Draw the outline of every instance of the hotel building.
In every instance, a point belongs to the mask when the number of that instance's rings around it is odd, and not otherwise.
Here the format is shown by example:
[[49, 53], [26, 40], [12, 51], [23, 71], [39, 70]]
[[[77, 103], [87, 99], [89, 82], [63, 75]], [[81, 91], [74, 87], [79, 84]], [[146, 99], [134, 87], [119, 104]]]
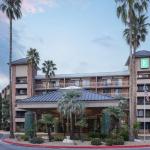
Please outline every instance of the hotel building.
[[[87, 103], [87, 114], [93, 119], [95, 113], [97, 117], [101, 112], [100, 110], [109, 106], [117, 106], [118, 102], [117, 97], [123, 97], [129, 100], [129, 71], [112, 72], [102, 73], [94, 73], [72, 74], [57, 74], [52, 79], [48, 86], [49, 94], [46, 94], [46, 80], [44, 75], [37, 74], [37, 70], [33, 70], [31, 66], [27, 61], [27, 58], [23, 58], [12, 62], [12, 92], [14, 116], [14, 127], [17, 132], [23, 129], [25, 118], [24, 120], [24, 115], [27, 110], [31, 110], [35, 111], [40, 114], [41, 112], [45, 112], [50, 109], [58, 118], [58, 113], [56, 113], [57, 109], [56, 103], [46, 103], [45, 102], [48, 96], [48, 102], [51, 101], [57, 94], [60, 95], [59, 90], [60, 89], [68, 87], [79, 87], [85, 90], [83, 94], [88, 101], [87, 96], [92, 97]], [[150, 51], [141, 50], [143, 51], [139, 51], [135, 53], [136, 63], [136, 76], [135, 74], [137, 88], [136, 93], [136, 100], [135, 98], [136, 103], [137, 121], [139, 121], [141, 125], [141, 131], [143, 130], [144, 120], [144, 103], [145, 93], [143, 88], [146, 84], [147, 88], [147, 93], [150, 94]], [[146, 126], [146, 131], [149, 132], [150, 128], [150, 101], [146, 100], [146, 120], [145, 118]], [[2, 90], [2, 96], [5, 95], [6, 89]], [[128, 66], [128, 60], [126, 64]], [[59, 96], [56, 96], [57, 98], [58, 100]], [[51, 100], [50, 97], [54, 97]]]

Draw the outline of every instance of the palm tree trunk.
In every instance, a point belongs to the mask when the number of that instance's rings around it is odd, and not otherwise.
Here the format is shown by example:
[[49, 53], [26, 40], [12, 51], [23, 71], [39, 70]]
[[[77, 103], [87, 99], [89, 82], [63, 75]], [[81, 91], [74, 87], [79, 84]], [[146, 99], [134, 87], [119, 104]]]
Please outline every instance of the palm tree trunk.
[[129, 63], [129, 73], [130, 71], [129, 75], [130, 73], [129, 82], [130, 82], [129, 85], [130, 83], [129, 88], [130, 86], [129, 91], [129, 106], [130, 112], [129, 110], [130, 114], [129, 131], [129, 138], [132, 142], [134, 140], [133, 131], [133, 126], [135, 118], [134, 117], [134, 106], [133, 91], [133, 77], [134, 79], [133, 74], [133, 66], [132, 68], [133, 64], [132, 57], [133, 57], [132, 52], [132, 43], [131, 38], [132, 40], [132, 34], [131, 30], [132, 26], [131, 27], [132, 23], [131, 25], [131, 18], [129, 14], [130, 21], [129, 22], [129, 30], [130, 28], [129, 32], [130, 36], [129, 34], [130, 38], [130, 55], [129, 60], [130, 58]]
[[12, 80], [11, 76], [12, 72], [11, 70], [12, 56], [12, 20], [10, 17], [10, 43], [8, 44], [10, 44], [9, 59], [9, 78], [10, 92], [10, 107], [9, 105], [10, 109], [10, 138], [14, 138], [14, 132], [13, 119], [14, 121], [13, 116], [13, 109], [12, 94]]

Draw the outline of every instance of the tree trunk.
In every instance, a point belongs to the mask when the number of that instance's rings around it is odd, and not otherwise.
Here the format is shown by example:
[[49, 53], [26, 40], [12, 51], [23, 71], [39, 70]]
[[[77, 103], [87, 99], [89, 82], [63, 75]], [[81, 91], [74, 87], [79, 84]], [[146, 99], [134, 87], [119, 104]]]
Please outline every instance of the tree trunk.
[[48, 135], [49, 141], [51, 141], [51, 126], [49, 125], [47, 125]]
[[69, 135], [69, 117], [67, 113], [67, 124], [66, 122], [67, 130], [67, 135]]
[[13, 116], [13, 109], [12, 94], [12, 73], [11, 69], [12, 57], [12, 20], [10, 17], [10, 43], [8, 44], [10, 44], [9, 59], [9, 82], [10, 90], [9, 88], [10, 92], [10, 97], [9, 95], [10, 99], [9, 101], [10, 103], [10, 107], [9, 105], [10, 109], [10, 138], [14, 138], [14, 128], [13, 124], [14, 126], [13, 121], [14, 121]]
[[132, 39], [131, 41], [132, 37], [132, 33], [131, 30], [132, 26], [130, 25], [132, 25], [131, 21], [132, 19], [130, 15], [129, 13], [130, 22], [129, 20], [129, 30], [130, 28], [129, 32], [130, 36], [129, 34], [130, 38], [130, 55], [129, 60], [130, 58], [129, 63], [129, 73], [130, 71], [129, 76], [130, 74], [129, 81], [130, 82], [129, 85], [130, 83], [129, 88], [129, 109], [130, 115], [129, 130], [129, 137], [132, 142], [134, 140], [133, 129], [133, 125], [135, 121], [134, 110], [134, 106], [133, 91], [133, 77], [134, 79], [133, 74], [133, 69], [132, 65], [133, 67], [133, 63], [132, 56], [133, 58], [132, 51]]

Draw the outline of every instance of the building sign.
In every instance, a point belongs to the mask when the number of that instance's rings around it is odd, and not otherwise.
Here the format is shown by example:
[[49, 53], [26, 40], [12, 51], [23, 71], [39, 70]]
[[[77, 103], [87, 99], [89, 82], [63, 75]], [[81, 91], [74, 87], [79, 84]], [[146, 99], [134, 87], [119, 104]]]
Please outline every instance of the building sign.
[[141, 58], [141, 69], [148, 69], [150, 65], [150, 63], [149, 58]]

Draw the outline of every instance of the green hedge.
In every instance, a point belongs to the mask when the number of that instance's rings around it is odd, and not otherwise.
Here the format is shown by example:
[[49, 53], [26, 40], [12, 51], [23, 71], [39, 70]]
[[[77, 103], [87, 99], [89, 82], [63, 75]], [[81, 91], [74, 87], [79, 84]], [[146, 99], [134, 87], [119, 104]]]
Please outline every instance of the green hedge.
[[93, 138], [91, 141], [91, 145], [101, 145], [102, 143], [101, 144], [101, 139], [99, 138]]

